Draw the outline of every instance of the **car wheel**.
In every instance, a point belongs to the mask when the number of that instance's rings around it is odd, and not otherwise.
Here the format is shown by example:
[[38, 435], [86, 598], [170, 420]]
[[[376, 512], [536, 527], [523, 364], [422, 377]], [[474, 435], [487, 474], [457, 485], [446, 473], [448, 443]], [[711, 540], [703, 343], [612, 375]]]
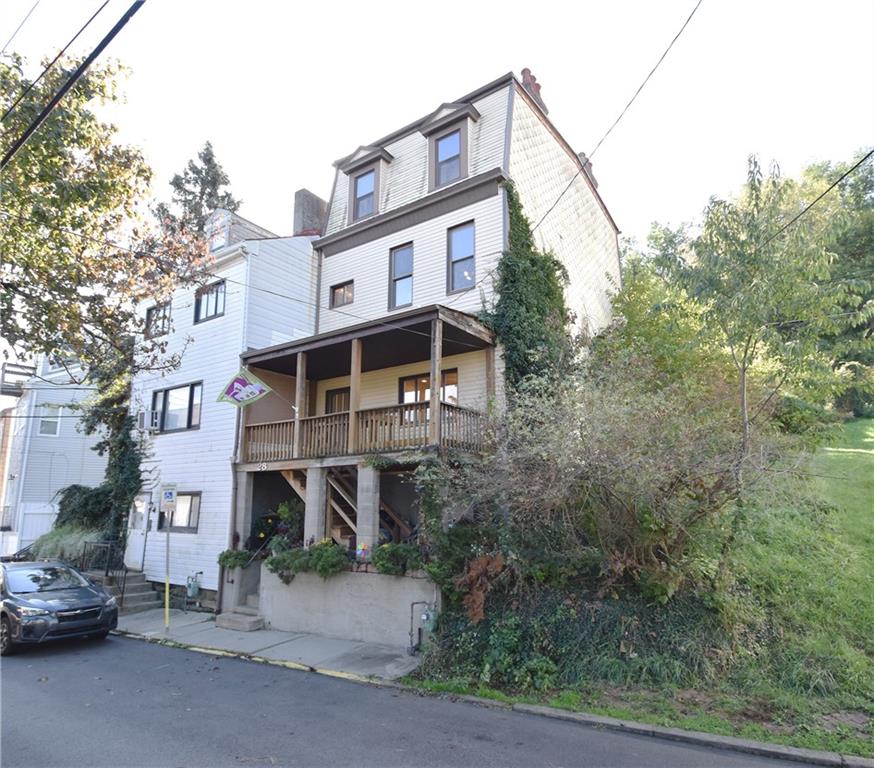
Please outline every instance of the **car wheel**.
[[14, 651], [14, 647], [11, 635], [11, 629], [9, 620], [5, 615], [0, 618], [0, 656], [5, 656], [9, 655]]

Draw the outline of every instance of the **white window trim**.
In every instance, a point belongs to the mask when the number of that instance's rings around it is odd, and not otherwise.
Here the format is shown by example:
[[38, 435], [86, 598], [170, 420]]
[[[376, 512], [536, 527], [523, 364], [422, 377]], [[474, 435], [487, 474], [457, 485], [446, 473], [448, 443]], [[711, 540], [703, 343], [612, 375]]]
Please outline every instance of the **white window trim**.
[[[40, 410], [37, 428], [37, 435], [41, 437], [49, 437], [56, 438], [60, 436], [61, 422], [61, 418], [63, 411], [63, 406], [48, 403], [44, 403], [37, 406]], [[54, 433], [44, 433], [42, 429], [43, 421], [54, 422], [56, 427]], [[48, 408], [55, 409], [57, 414], [53, 417], [44, 415], [44, 409]]]

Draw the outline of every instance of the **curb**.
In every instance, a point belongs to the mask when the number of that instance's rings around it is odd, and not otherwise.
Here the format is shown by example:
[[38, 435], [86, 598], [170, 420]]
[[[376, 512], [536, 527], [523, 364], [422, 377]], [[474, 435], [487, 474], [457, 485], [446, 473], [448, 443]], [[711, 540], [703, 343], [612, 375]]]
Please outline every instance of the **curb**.
[[569, 711], [541, 705], [513, 704], [467, 694], [435, 694], [426, 690], [394, 681], [308, 665], [292, 661], [273, 659], [252, 654], [205, 646], [191, 645], [167, 638], [153, 637], [123, 630], [113, 630], [112, 634], [142, 641], [219, 657], [236, 658], [298, 671], [309, 672], [346, 681], [421, 695], [443, 697], [486, 708], [520, 713], [576, 723], [581, 725], [670, 740], [706, 747], [836, 768], [874, 768], [874, 759], [857, 756], [771, 744], [740, 738], [659, 726], [609, 717]]
[[573, 712], [539, 705], [513, 704], [512, 710], [528, 714], [573, 722], [585, 725], [682, 742], [702, 746], [745, 753], [760, 756], [839, 768], [874, 768], [874, 759], [836, 753], [764, 743], [741, 738], [659, 726], [607, 717]]

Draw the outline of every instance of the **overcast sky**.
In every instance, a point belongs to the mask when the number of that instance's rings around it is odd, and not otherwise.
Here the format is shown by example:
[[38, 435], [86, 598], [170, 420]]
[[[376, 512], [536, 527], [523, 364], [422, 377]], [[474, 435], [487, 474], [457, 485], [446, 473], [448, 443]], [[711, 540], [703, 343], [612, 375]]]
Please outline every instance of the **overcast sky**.
[[[577, 151], [591, 151], [691, 12], [693, 0], [513, 3], [440, 2], [440, 12], [423, 4], [192, 0], [149, 0], [103, 54], [129, 66], [125, 103], [110, 112], [123, 140], [141, 146], [155, 173], [154, 194], [169, 197], [168, 181], [209, 138], [230, 177], [233, 193], [244, 202], [241, 214], [281, 234], [291, 233], [293, 190], [304, 186], [325, 197], [330, 193], [334, 160], [505, 73], [531, 67], [556, 126]], [[622, 231], [643, 240], [652, 221], [677, 223], [696, 217], [712, 194], [729, 194], [742, 184], [747, 154], [754, 152], [792, 174], [816, 159], [844, 160], [874, 139], [874, 7], [871, 0], [705, 0], [658, 72], [594, 158], [594, 168], [605, 201]], [[41, 0], [10, 48], [27, 56], [33, 69], [66, 42], [103, 0]], [[131, 0], [112, 0], [71, 50], [86, 55], [127, 8]], [[0, 41], [5, 41], [35, 0], [1, 0]]]

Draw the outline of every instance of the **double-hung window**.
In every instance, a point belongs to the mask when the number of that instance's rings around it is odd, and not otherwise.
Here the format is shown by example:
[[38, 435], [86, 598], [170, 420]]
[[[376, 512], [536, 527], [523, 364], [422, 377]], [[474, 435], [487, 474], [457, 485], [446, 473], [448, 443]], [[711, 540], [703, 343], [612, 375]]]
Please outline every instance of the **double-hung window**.
[[201, 492], [179, 492], [177, 496], [175, 510], [168, 515], [162, 512], [159, 519], [159, 529], [187, 533], [196, 533], [199, 521]]
[[354, 297], [354, 281], [348, 281], [341, 284], [331, 286], [330, 290], [329, 305], [332, 308], [343, 306], [353, 303]]
[[376, 169], [371, 169], [353, 177], [353, 221], [372, 215], [376, 212]]
[[[430, 373], [400, 378], [399, 383], [399, 400], [402, 405], [426, 402], [430, 401]], [[441, 402], [458, 405], [458, 369], [442, 370], [441, 378], [442, 382], [440, 393]]]
[[38, 429], [39, 436], [58, 436], [60, 429], [60, 419], [62, 410], [61, 406], [55, 405], [42, 405], [40, 408], [40, 413]]
[[473, 221], [448, 229], [448, 285], [447, 289], [449, 293], [461, 291], [473, 287], [475, 280], [475, 229]]
[[170, 325], [170, 305], [168, 301], [154, 306], [147, 309], [145, 320], [144, 334], [146, 339], [152, 339], [168, 333]]
[[462, 138], [461, 129], [457, 129], [434, 140], [435, 186], [443, 186], [462, 177]]
[[196, 428], [200, 426], [202, 390], [202, 383], [199, 382], [153, 392], [152, 409], [157, 415], [156, 419], [158, 430], [162, 432], [171, 432]]
[[221, 280], [198, 289], [195, 299], [195, 315], [194, 322], [199, 323], [223, 315], [225, 310], [225, 281]]
[[411, 305], [413, 301], [412, 297], [413, 269], [413, 245], [411, 243], [390, 250], [390, 295], [389, 308], [393, 309]]

